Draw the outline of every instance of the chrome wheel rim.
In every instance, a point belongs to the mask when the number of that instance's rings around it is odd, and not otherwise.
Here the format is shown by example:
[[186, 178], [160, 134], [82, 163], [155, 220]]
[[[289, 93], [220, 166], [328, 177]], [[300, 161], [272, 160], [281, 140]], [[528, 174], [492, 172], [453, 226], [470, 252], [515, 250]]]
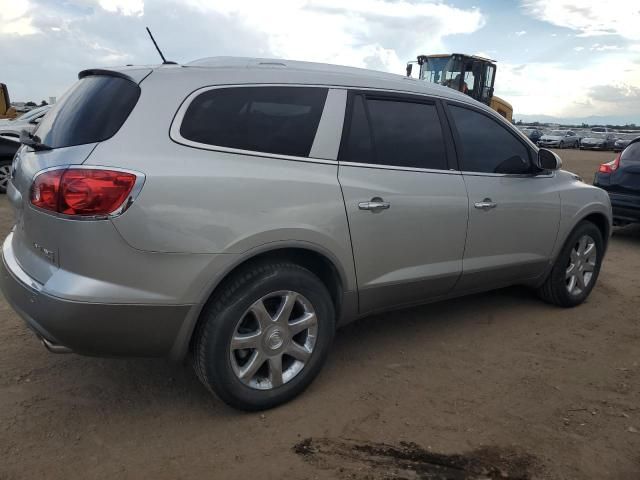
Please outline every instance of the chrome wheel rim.
[[265, 390], [276, 388], [287, 383], [297, 376], [309, 362], [316, 343], [318, 327], [316, 313], [311, 303], [303, 295], [289, 290], [270, 293], [252, 304], [242, 316], [234, 329], [230, 342], [230, 359], [233, 372], [242, 383], [254, 389]]
[[0, 188], [5, 189], [7, 188], [11, 173], [11, 165], [10, 165], [4, 164], [6, 165], [0, 165]]
[[588, 288], [592, 281], [596, 266], [597, 258], [597, 249], [595, 241], [590, 235], [582, 235], [571, 250], [565, 277], [567, 291], [573, 295], [580, 295]]

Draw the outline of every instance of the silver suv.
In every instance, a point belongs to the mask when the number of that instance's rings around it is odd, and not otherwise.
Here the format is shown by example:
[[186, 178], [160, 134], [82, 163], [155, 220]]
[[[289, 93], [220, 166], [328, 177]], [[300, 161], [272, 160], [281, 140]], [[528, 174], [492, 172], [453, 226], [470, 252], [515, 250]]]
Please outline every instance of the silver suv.
[[277, 60], [214, 58], [178, 65], [82, 71], [78, 81], [54, 107], [15, 156], [8, 196], [16, 211], [16, 225], [3, 244], [1, 286], [6, 298], [51, 351], [103, 355], [191, 357], [200, 380], [228, 404], [243, 409], [265, 409], [289, 400], [309, 385], [325, 361], [337, 326], [376, 312], [517, 284], [533, 286], [546, 301], [568, 308], [584, 302], [596, 282], [611, 228], [611, 209], [607, 193], [560, 169], [560, 159], [550, 151], [539, 149], [494, 111], [451, 89], [394, 75], [343, 67]]

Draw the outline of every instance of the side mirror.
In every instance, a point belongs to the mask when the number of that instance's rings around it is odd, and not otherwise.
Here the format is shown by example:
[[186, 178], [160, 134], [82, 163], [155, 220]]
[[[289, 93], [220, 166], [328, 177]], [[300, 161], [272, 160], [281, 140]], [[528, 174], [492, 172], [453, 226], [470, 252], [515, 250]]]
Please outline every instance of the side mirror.
[[413, 66], [413, 64], [412, 63], [408, 63], [406, 67], [406, 75], [407, 77], [411, 77]]
[[537, 167], [542, 170], [559, 170], [562, 166], [562, 161], [560, 157], [552, 151], [542, 148], [538, 151], [538, 155], [535, 162]]

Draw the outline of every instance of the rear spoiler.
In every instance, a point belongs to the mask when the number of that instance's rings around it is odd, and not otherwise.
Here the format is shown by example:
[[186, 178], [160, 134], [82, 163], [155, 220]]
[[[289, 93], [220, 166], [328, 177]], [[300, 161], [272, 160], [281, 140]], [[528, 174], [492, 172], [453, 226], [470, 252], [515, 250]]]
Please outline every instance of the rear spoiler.
[[112, 70], [102, 69], [89, 69], [80, 71], [78, 75], [78, 80], [90, 76], [94, 76], [98, 75], [103, 76], [109, 76], [121, 78], [137, 83], [129, 76], [121, 72]]

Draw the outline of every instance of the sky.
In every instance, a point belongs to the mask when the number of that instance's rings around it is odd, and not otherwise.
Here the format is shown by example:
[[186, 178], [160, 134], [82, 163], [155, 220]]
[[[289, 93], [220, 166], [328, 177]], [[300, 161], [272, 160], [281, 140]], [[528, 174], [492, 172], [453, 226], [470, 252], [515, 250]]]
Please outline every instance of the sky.
[[514, 116], [547, 115], [562, 118], [582, 118], [596, 115], [623, 117], [640, 125], [640, 4], [635, 0], [299, 0], [0, 0], [0, 82], [7, 84], [13, 101], [41, 100], [60, 95], [76, 80], [78, 71], [91, 67], [158, 63], [159, 58], [143, 27], [150, 26], [167, 58], [182, 63], [204, 57], [222, 55], [271, 57], [340, 64], [404, 74], [406, 62], [421, 54], [456, 52], [481, 55], [497, 60], [496, 93], [514, 105]]

